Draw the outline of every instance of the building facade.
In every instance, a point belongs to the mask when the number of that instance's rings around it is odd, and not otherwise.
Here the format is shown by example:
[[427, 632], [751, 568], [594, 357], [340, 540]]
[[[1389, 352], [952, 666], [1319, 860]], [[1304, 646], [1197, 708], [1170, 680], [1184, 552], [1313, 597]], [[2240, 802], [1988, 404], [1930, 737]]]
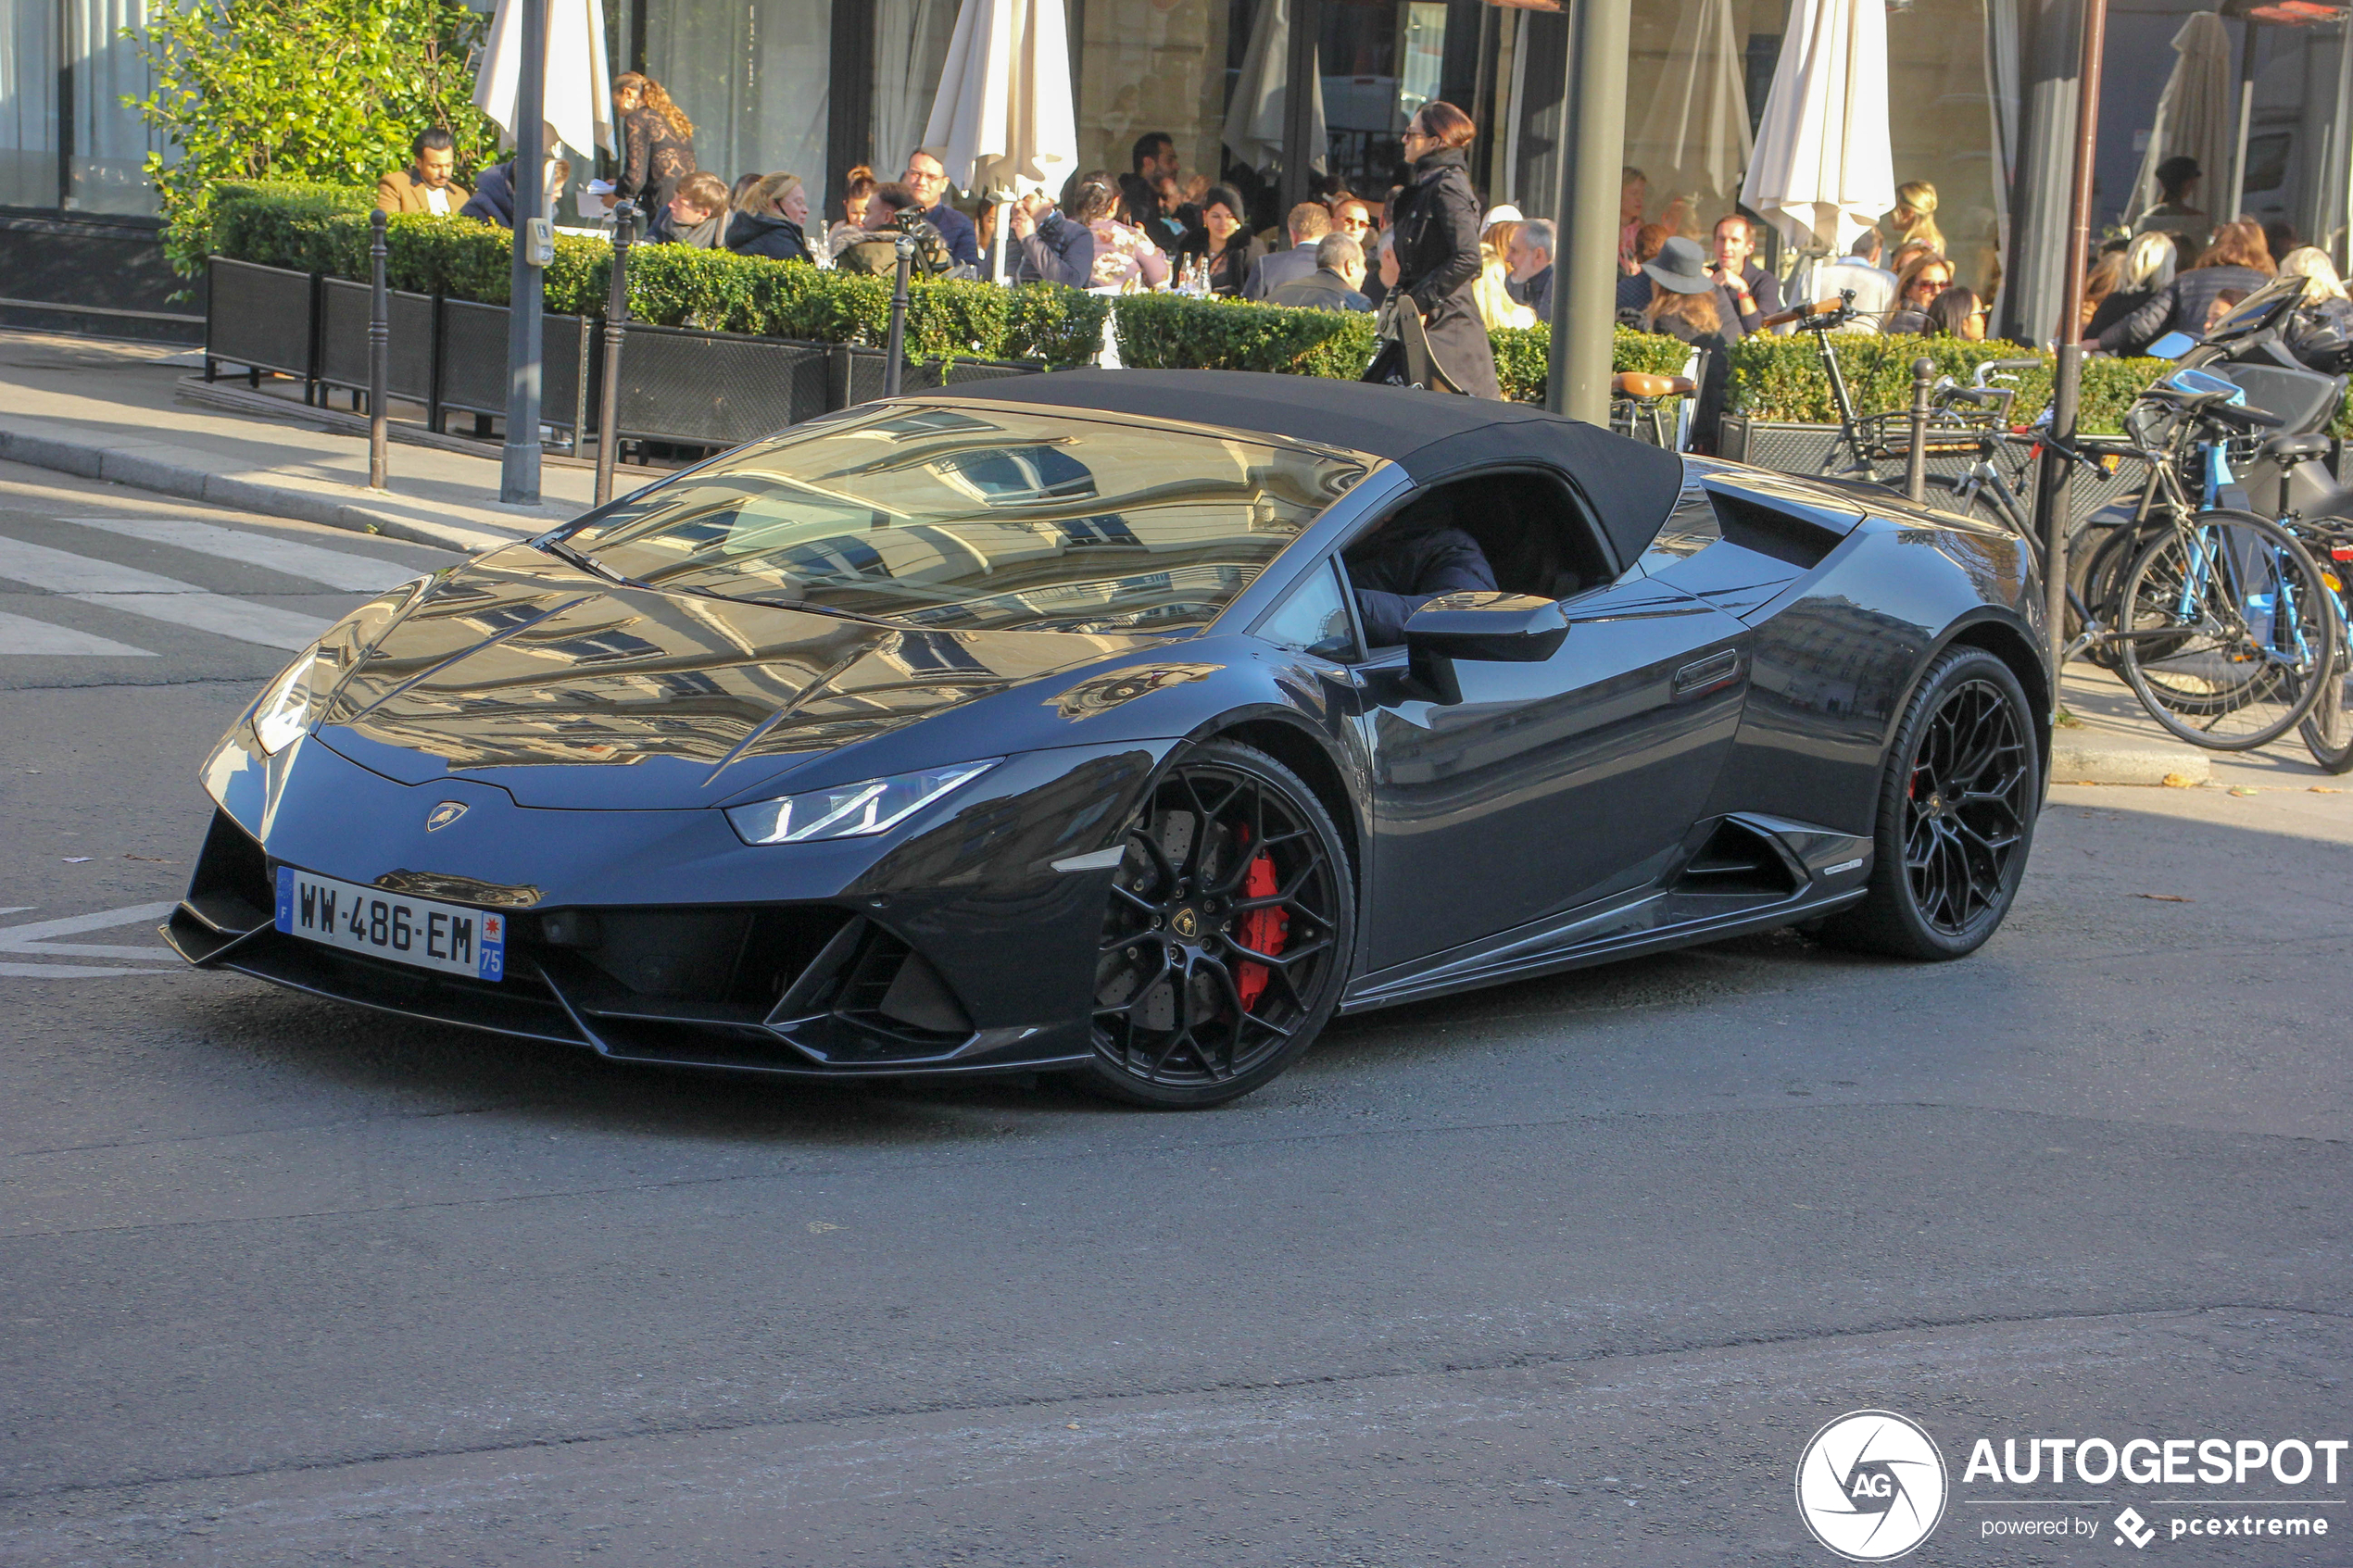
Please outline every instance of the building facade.
[[[1319, 176], [1378, 200], [1398, 176], [1402, 129], [1421, 104], [1441, 97], [1467, 107], [1480, 125], [1472, 173], [1489, 199], [1538, 218], [1555, 215], [1568, 25], [1555, 0], [1066, 0], [1081, 168], [1124, 171], [1139, 134], [1172, 135], [1185, 169], [1239, 186], [1267, 226]], [[0, 320], [185, 334], [190, 312], [155, 249], [155, 198], [138, 172], [153, 139], [121, 101], [147, 88], [135, 46], [120, 36], [167, 0], [8, 0], [0, 45]], [[893, 178], [922, 134], [956, 19], [957, 0], [605, 0], [613, 68], [648, 70], [696, 121], [698, 162], [723, 176], [790, 169], [826, 195], [830, 216], [853, 165]], [[2082, 0], [1886, 0], [1891, 143], [1896, 180], [1932, 183], [1948, 252], [1962, 280], [2005, 300], [1998, 326], [2039, 339], [2051, 334], [2071, 148], [2075, 46]], [[1628, 68], [1626, 159], [1649, 178], [1645, 218], [1698, 235], [1732, 206], [1795, 0], [1639, 0]], [[2344, 247], [2353, 64], [2341, 21], [2293, 27], [2244, 19], [2249, 0], [2224, 0], [2225, 25], [2254, 90], [2244, 208]], [[2121, 220], [2171, 58], [2170, 41], [2198, 0], [2111, 0], [2097, 194], [2102, 221]]]

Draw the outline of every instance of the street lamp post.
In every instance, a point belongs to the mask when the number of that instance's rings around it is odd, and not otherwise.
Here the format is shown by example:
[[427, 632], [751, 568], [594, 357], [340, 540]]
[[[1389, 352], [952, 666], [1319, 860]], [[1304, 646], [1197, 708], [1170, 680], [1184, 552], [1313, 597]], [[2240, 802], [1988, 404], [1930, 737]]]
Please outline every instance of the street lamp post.
[[522, 55], [517, 83], [510, 317], [510, 364], [500, 497], [508, 505], [536, 506], [541, 498], [541, 412], [544, 286], [540, 258], [535, 248], [541, 232], [537, 221], [543, 215], [546, 136], [544, 119], [548, 0], [522, 0]]
[[1611, 359], [1617, 265], [1618, 212], [1624, 135], [1624, 99], [1630, 31], [1630, 0], [1572, 0], [1564, 121], [1568, 132], [1561, 151], [1562, 174], [1546, 403], [1551, 410], [1605, 426], [1609, 420]]
[[2051, 443], [2043, 452], [2035, 509], [2044, 542], [2046, 635], [2050, 648], [2049, 688], [2054, 712], [2058, 706], [2058, 683], [2065, 657], [2068, 578], [2066, 491], [2072, 460], [2061, 453], [2073, 451], [2077, 437], [2083, 355], [2081, 331], [2090, 235], [2107, 0], [2083, 0], [2074, 161], [2051, 411]]

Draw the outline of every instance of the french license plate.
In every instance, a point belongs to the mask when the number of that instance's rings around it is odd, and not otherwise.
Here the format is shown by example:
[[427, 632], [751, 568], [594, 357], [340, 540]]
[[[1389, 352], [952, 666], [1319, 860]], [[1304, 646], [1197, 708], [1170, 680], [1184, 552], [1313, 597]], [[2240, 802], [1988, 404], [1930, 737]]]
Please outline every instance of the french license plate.
[[505, 919], [500, 913], [393, 894], [380, 888], [357, 885], [281, 866], [277, 872], [275, 926], [282, 933], [403, 963], [497, 982], [503, 978]]

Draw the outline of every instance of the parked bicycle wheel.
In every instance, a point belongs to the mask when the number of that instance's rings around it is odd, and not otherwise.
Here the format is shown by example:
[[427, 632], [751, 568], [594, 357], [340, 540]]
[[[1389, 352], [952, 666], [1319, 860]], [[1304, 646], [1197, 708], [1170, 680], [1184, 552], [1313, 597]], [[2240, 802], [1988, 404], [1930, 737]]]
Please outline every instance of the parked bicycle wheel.
[[2345, 584], [2334, 561], [2321, 566], [2334, 593], [2331, 603], [2335, 626], [2334, 664], [2313, 708], [2298, 727], [2300, 735], [2318, 764], [2332, 775], [2353, 771], [2353, 632], [2348, 631]]
[[2120, 669], [2136, 696], [2163, 727], [2182, 739], [2214, 750], [2248, 750], [2269, 743], [2296, 725], [2317, 702], [2334, 663], [2334, 621], [2319, 569], [2306, 550], [2283, 528], [2253, 514], [2208, 510], [2162, 535], [2145, 550], [2126, 578], [2120, 602]]
[[[2077, 597], [2100, 625], [2111, 628], [2119, 624], [2123, 584], [2133, 564], [2153, 538], [2170, 528], [2170, 524], [2158, 521], [2079, 531], [2070, 539], [2069, 575]], [[2117, 669], [2118, 656], [2112, 645], [2096, 640], [2083, 652], [2083, 657], [2103, 668]], [[2071, 639], [2083, 629], [2070, 608], [2069, 634]]]

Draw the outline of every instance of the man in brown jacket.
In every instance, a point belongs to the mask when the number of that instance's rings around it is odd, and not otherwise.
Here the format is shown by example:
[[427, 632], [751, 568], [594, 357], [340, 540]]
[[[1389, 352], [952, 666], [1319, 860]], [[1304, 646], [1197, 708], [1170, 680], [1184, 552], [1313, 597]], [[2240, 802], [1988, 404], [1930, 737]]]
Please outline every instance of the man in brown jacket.
[[472, 192], [451, 180], [455, 158], [453, 135], [447, 129], [436, 127], [422, 132], [413, 141], [411, 168], [384, 174], [378, 182], [375, 207], [389, 213], [429, 212], [454, 216], [468, 200]]

